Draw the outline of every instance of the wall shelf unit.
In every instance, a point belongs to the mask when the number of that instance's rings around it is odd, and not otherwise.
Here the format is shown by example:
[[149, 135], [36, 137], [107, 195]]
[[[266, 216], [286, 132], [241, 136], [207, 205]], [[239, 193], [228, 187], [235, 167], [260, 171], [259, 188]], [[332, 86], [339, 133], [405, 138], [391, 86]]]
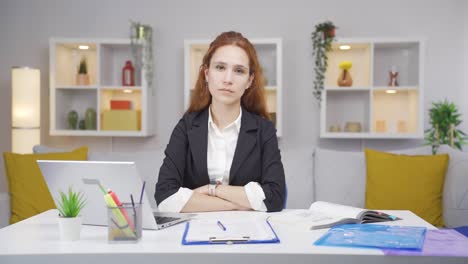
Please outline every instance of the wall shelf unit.
[[[255, 47], [266, 81], [265, 88], [267, 103], [267, 109], [271, 116], [277, 130], [277, 135], [279, 138], [282, 134], [282, 84], [282, 40], [277, 38], [271, 39], [249, 39]], [[184, 45], [184, 93], [184, 108], [188, 108], [192, 91], [198, 76], [199, 68], [202, 62], [203, 57], [208, 49], [210, 40], [185, 40]]]
[[[321, 102], [320, 131], [320, 138], [377, 138], [381, 139], [390, 138], [394, 139], [403, 138], [423, 138], [423, 86], [423, 62], [424, 46], [422, 40], [410, 39], [340, 39], [332, 44], [332, 49], [329, 53], [328, 67], [325, 76], [325, 85]], [[341, 70], [338, 65], [343, 61], [351, 61], [353, 65], [349, 71], [353, 81], [353, 85], [349, 87], [338, 87], [337, 80]], [[393, 67], [398, 73], [398, 86], [389, 86], [389, 74]], [[340, 49], [344, 45], [349, 46], [346, 50]]]
[[[154, 135], [155, 129], [152, 121], [152, 103], [154, 99], [151, 90], [142, 79], [141, 76], [145, 76], [143, 70], [138, 72], [132, 54], [136, 52], [141, 54], [142, 45], [138, 44], [132, 48], [130, 39], [84, 39], [54, 38], [49, 41], [50, 49], [50, 136], [103, 136], [142, 137]], [[85, 112], [90, 108], [96, 111], [96, 129], [71, 129], [68, 120], [68, 113], [73, 110], [77, 111], [79, 120], [85, 119]], [[127, 60], [131, 60], [135, 69], [134, 86], [122, 86], [122, 70]], [[82, 58], [86, 58], [89, 78], [89, 85], [78, 85], [76, 76], [79, 63]], [[126, 106], [120, 109], [114, 105], [111, 110], [111, 101], [124, 101]], [[80, 44], [89, 47], [86, 49], [79, 49]]]

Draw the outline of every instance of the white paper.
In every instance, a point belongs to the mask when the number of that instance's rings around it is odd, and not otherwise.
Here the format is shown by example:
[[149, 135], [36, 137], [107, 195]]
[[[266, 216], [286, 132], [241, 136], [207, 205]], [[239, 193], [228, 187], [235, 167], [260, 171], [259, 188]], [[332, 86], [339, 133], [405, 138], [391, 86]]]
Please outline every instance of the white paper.
[[226, 231], [217, 223], [217, 220], [199, 219], [190, 220], [188, 232], [186, 236], [186, 242], [201, 241], [210, 241], [210, 239], [224, 239], [228, 240], [231, 239], [266, 240], [270, 240], [276, 238], [272, 230], [268, 224], [264, 219], [228, 220], [224, 219], [220, 220]]

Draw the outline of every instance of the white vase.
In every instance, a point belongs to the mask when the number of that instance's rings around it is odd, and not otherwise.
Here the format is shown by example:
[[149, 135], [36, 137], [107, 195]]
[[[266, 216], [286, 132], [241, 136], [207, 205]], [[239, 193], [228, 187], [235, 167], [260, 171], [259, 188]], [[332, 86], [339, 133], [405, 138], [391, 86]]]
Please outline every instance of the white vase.
[[60, 236], [61, 240], [65, 240], [69, 241], [78, 240], [80, 239], [80, 235], [82, 220], [81, 216], [77, 216], [79, 217], [59, 217], [58, 220], [59, 224]]

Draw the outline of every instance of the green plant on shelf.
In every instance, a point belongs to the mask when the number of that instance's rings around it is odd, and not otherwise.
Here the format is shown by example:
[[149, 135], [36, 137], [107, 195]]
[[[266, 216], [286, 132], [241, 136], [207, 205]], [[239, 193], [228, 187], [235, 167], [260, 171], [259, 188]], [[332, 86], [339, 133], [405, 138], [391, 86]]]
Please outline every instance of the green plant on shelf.
[[322, 96], [322, 92], [324, 88], [324, 84], [325, 74], [328, 64], [328, 58], [327, 54], [331, 49], [331, 45], [335, 38], [335, 31], [337, 27], [330, 21], [325, 21], [325, 22], [317, 24], [314, 32], [312, 32], [311, 36], [313, 43], [313, 56], [315, 56], [315, 65], [314, 72], [315, 70], [314, 90], [313, 94], [318, 101], [321, 102]]
[[87, 62], [86, 57], [82, 57], [79, 64], [78, 70], [78, 74], [86, 74], [88, 73], [87, 66]]

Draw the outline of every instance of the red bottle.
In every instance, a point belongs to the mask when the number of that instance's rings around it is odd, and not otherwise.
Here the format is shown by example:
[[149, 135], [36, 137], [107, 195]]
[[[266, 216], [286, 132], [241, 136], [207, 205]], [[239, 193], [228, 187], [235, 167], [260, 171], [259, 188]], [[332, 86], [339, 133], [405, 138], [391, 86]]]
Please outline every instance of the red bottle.
[[131, 62], [130, 60], [126, 61], [125, 65], [122, 70], [122, 85], [125, 86], [133, 86], [135, 85], [134, 80], [134, 68]]

